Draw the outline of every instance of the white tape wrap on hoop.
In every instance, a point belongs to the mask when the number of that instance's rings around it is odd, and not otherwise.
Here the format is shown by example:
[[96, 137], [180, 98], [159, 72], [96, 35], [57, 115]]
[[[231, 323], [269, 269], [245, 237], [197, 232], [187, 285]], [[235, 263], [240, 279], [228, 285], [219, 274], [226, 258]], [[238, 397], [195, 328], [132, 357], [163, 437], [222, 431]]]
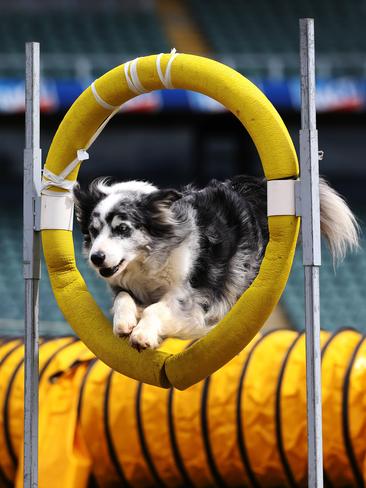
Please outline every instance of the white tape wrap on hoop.
[[147, 91], [140, 82], [137, 71], [137, 63], [139, 58], [134, 59], [134, 60], [126, 62], [124, 66], [124, 72], [126, 80], [130, 90], [138, 95], [148, 92]]
[[72, 231], [73, 225], [73, 213], [74, 205], [72, 197], [69, 192], [62, 193], [50, 192], [45, 191], [41, 197], [41, 230], [52, 229], [65, 230]]
[[172, 64], [174, 60], [179, 54], [180, 53], [177, 53], [175, 48], [173, 48], [170, 54], [170, 58], [167, 64], [165, 74], [163, 74], [161, 67], [161, 59], [163, 55], [163, 53], [159, 54], [156, 61], [157, 72], [161, 82], [166, 89], [174, 89], [174, 87], [171, 80], [171, 70]]
[[296, 215], [296, 194], [297, 180], [272, 180], [267, 182], [267, 216]]
[[[135, 59], [124, 64], [124, 72], [127, 83], [130, 90], [137, 95], [144, 94], [149, 90], [146, 90], [139, 79], [137, 69], [137, 65], [139, 58]], [[167, 64], [166, 69], [164, 74], [161, 67], [161, 59], [164, 53], [158, 54], [156, 61], [156, 67], [159, 78], [164, 88], [169, 89], [173, 89], [174, 87], [171, 80], [171, 70], [172, 64], [174, 60], [180, 53], [177, 53], [175, 48], [173, 48], [170, 53], [170, 58]], [[91, 87], [94, 89], [96, 87]]]

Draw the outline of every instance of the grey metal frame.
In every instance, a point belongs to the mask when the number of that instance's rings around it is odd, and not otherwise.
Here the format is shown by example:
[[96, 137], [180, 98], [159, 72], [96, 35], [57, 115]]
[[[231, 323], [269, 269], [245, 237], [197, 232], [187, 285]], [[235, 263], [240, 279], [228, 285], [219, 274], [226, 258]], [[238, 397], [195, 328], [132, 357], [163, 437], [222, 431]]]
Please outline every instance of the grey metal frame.
[[23, 215], [23, 263], [25, 286], [25, 339], [24, 402], [24, 488], [36, 488], [38, 484], [38, 383], [39, 379], [38, 332], [39, 292], [40, 268], [40, 254], [41, 250], [39, 221], [40, 209], [41, 163], [40, 134], [40, 48], [39, 43], [26, 43], [26, 73], [25, 96], [26, 104], [24, 166]]
[[321, 262], [319, 179], [318, 137], [316, 127], [315, 82], [315, 62], [314, 19], [300, 19], [300, 63], [301, 109], [300, 154], [302, 233], [302, 240], [305, 292], [306, 363], [307, 409], [308, 443], [308, 487], [323, 488], [322, 420], [321, 375], [320, 327], [319, 269]]
[[[308, 486], [319, 488], [323, 486], [321, 380], [320, 345], [319, 268], [321, 264], [318, 145], [316, 125], [314, 23], [313, 19], [300, 19], [301, 120], [300, 141], [300, 163], [301, 175], [300, 192], [302, 223], [302, 237], [305, 290], [306, 357], [307, 379], [308, 463]], [[24, 220], [23, 257], [25, 288], [25, 365], [24, 388], [24, 488], [37, 488], [38, 484], [38, 309], [40, 270], [40, 230], [39, 223], [41, 171], [40, 126], [40, 78], [39, 74], [40, 62], [39, 43], [26, 43], [26, 145], [24, 153]]]

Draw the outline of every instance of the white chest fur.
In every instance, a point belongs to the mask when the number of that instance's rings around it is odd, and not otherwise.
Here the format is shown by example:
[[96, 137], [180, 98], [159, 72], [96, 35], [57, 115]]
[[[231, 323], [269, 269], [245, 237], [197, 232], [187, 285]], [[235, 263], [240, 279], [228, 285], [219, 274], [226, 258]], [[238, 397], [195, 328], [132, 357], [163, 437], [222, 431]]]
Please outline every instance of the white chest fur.
[[142, 262], [137, 261], [131, 263], [122, 274], [117, 279], [115, 285], [121, 286], [121, 288], [131, 291], [134, 296], [146, 306], [161, 299], [167, 292], [179, 287], [188, 279], [196, 256], [196, 244], [190, 236], [178, 246], [161, 259], [157, 260], [154, 254]]

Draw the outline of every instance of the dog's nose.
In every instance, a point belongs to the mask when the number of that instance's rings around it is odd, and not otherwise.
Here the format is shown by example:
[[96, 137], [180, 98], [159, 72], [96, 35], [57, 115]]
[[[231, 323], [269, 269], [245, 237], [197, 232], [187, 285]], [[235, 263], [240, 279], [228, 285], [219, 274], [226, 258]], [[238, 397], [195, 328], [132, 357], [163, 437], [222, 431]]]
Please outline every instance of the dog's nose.
[[99, 251], [94, 253], [93, 253], [90, 258], [92, 262], [95, 266], [101, 266], [103, 263], [105, 259], [105, 255], [103, 252]]

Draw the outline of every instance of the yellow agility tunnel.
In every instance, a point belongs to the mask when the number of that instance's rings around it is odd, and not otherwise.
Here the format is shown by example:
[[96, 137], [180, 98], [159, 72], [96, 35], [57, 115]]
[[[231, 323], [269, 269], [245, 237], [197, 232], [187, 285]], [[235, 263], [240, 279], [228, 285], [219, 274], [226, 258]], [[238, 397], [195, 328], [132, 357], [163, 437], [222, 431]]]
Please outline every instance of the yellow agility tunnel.
[[[249, 346], [218, 372], [184, 391], [164, 389], [141, 383], [115, 372], [94, 356], [82, 342], [73, 337], [42, 339], [40, 349], [39, 488], [134, 487], [279, 486], [283, 487], [306, 486], [307, 478], [305, 335], [294, 331], [280, 330], [255, 337]], [[363, 486], [366, 478], [366, 338], [354, 330], [344, 329], [335, 333], [321, 332], [322, 361], [324, 469], [327, 487]], [[23, 345], [20, 339], [2, 339], [0, 346], [0, 486], [20, 488], [23, 484], [21, 460], [23, 436]], [[168, 348], [177, 352], [186, 346], [184, 342], [169, 340]]]

